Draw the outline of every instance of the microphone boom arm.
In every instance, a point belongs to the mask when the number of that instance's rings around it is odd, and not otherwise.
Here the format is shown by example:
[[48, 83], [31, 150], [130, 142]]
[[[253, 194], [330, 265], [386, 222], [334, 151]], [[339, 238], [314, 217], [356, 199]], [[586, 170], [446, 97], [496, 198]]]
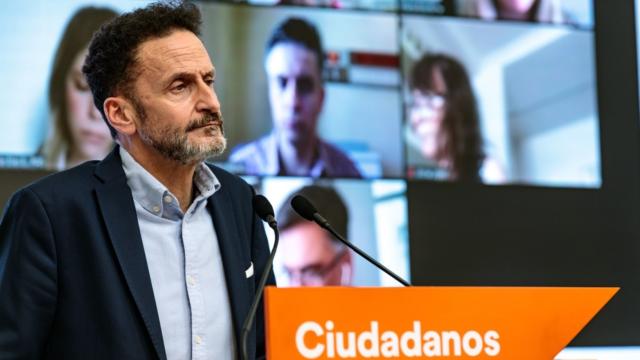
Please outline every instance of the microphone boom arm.
[[316, 212], [313, 216], [316, 223], [331, 233], [335, 237], [355, 252], [376, 266], [404, 286], [407, 287], [411, 286], [411, 284], [399, 276], [382, 264], [370, 256], [353, 244], [347, 240], [333, 229], [326, 219], [323, 218], [320, 214]]

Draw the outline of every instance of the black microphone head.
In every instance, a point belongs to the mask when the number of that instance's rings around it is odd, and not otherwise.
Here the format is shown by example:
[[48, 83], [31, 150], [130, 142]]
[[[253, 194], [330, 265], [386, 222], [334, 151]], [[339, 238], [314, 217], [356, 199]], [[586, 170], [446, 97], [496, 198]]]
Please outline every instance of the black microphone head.
[[314, 216], [318, 211], [310, 201], [305, 197], [301, 195], [297, 195], [292, 198], [291, 203], [292, 208], [302, 217], [310, 221], [315, 221]]
[[272, 206], [266, 197], [258, 194], [253, 197], [253, 208], [256, 213], [263, 221], [268, 222], [272, 221], [274, 218], [274, 211]]

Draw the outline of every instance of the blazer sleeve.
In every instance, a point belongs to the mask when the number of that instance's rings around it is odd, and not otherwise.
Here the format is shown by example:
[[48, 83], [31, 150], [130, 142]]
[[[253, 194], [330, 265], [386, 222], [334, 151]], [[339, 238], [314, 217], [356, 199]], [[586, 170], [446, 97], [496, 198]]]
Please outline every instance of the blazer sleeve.
[[[258, 276], [254, 276], [255, 288], [257, 288], [260, 278], [266, 266], [267, 260], [270, 254], [270, 251], [262, 220], [254, 213], [253, 215], [252, 234], [252, 260], [256, 269]], [[258, 308], [255, 321], [256, 331], [256, 359], [266, 359], [266, 349], [264, 309], [264, 296], [262, 296]], [[276, 285], [275, 277], [272, 268], [267, 279], [266, 285]], [[252, 189], [253, 195], [256, 191]]]
[[24, 189], [14, 195], [10, 201], [0, 225], [0, 359], [36, 359], [43, 357], [56, 307], [57, 283], [56, 249], [50, 220], [41, 200], [32, 190]]

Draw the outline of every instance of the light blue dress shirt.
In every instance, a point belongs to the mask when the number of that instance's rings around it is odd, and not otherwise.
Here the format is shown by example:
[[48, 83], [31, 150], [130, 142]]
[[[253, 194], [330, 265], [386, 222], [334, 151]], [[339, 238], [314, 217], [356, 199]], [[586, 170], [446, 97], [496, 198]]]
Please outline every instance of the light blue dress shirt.
[[229, 300], [218, 242], [211, 216], [206, 206], [209, 199], [221, 186], [214, 174], [204, 163], [197, 168], [194, 177], [194, 184], [197, 195], [184, 214], [176, 197], [137, 162], [124, 148], [119, 147], [123, 167], [133, 197], [162, 332], [166, 352], [168, 360], [187, 359], [235, 359], [235, 344]]

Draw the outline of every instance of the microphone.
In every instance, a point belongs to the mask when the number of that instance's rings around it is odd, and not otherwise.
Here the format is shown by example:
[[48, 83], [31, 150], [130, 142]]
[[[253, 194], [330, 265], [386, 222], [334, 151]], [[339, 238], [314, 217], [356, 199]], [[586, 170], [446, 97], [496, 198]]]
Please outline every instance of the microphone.
[[316, 222], [320, 226], [328, 231], [335, 237], [354, 251], [381, 270], [393, 278], [404, 286], [412, 286], [408, 282], [383, 265], [350, 242], [348, 241], [341, 235], [334, 230], [329, 223], [318, 211], [315, 207], [308, 199], [301, 195], [297, 195], [292, 198], [291, 203], [292, 208], [302, 217], [307, 220]]
[[253, 206], [254, 210], [259, 217], [264, 221], [268, 223], [271, 228], [277, 229], [277, 221], [275, 220], [274, 211], [272, 206], [266, 197], [259, 195], [255, 195], [253, 199]]
[[242, 354], [242, 359], [248, 360], [247, 343], [247, 338], [254, 321], [259, 303], [265, 288], [266, 282], [273, 265], [273, 262], [279, 240], [279, 234], [273, 208], [267, 198], [261, 195], [255, 195], [252, 202], [255, 213], [273, 229], [275, 236], [273, 247], [269, 256], [255, 292], [254, 299], [252, 303], [248, 314], [242, 326], [241, 344]]

